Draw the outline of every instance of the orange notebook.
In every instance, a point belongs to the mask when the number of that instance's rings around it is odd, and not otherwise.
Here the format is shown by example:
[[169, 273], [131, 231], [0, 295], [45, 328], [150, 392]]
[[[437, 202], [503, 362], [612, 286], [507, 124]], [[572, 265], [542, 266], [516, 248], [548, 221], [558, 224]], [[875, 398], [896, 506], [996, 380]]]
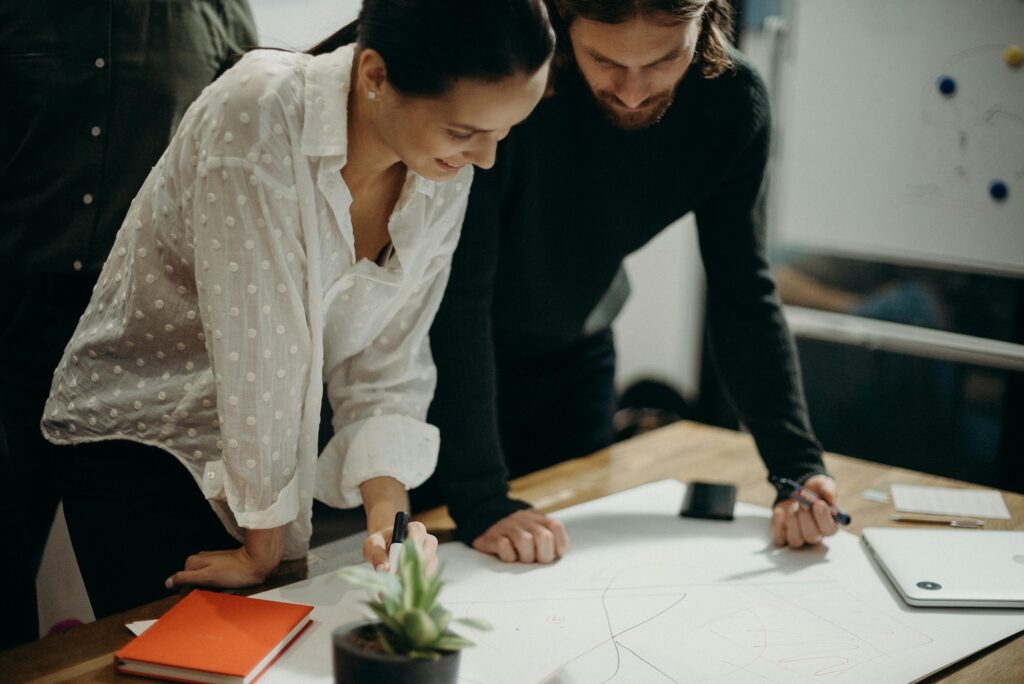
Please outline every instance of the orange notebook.
[[114, 670], [123, 673], [184, 682], [235, 682], [247, 684], [257, 679], [299, 636], [309, 625], [312, 606], [271, 601], [195, 589], [141, 635], [114, 654]]

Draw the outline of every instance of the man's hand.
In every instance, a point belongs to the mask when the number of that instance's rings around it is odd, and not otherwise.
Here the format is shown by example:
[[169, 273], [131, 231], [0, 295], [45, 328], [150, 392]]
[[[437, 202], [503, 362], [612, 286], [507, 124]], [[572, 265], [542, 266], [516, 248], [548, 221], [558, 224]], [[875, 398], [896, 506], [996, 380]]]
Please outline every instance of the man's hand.
[[831, 515], [828, 505], [835, 502], [837, 487], [835, 480], [823, 475], [816, 475], [803, 482], [804, 487], [819, 495], [825, 501], [815, 501], [810, 510], [799, 502], [791, 499], [780, 501], [774, 508], [771, 523], [772, 543], [777, 546], [787, 545], [793, 549], [820, 543], [823, 538], [835, 534], [838, 528]]
[[570, 543], [568, 534], [563, 523], [532, 509], [518, 510], [497, 522], [474, 540], [473, 546], [476, 550], [496, 556], [504, 562], [549, 563], [561, 557], [568, 551]]

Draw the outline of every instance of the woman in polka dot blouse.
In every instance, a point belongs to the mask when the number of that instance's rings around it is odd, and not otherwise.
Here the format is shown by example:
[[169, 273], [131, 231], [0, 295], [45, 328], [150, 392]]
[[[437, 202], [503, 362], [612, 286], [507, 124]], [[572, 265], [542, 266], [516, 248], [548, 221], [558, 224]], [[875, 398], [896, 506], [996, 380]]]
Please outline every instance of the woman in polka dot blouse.
[[[139, 604], [179, 585], [239, 587], [261, 583], [282, 559], [303, 558], [308, 550], [313, 496], [335, 507], [366, 506], [368, 533], [363, 556], [380, 569], [386, 566], [391, 521], [405, 505], [405, 490], [424, 481], [434, 469], [440, 436], [424, 419], [436, 380], [427, 335], [444, 289], [470, 191], [473, 165], [491, 167], [498, 141], [533, 109], [545, 89], [553, 39], [541, 0], [483, 3], [476, 0], [365, 1], [358, 20], [306, 54], [269, 50], [253, 51], [205, 90], [187, 112], [173, 140], [135, 198], [85, 312], [57, 370], [42, 422], [43, 434], [55, 444], [74, 444], [59, 467], [65, 512], [87, 589], [98, 617]], [[317, 441], [324, 384], [334, 413], [334, 435], [318, 459]], [[408, 532], [434, 564], [437, 540], [414, 522]]]

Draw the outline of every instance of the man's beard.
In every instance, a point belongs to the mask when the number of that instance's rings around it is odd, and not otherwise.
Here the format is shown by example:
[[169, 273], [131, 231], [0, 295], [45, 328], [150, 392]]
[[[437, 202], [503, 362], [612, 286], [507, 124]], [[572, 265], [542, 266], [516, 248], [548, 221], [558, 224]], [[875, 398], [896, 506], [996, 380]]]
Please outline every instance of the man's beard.
[[649, 127], [657, 124], [674, 101], [674, 94], [673, 89], [653, 95], [646, 100], [642, 108], [634, 111], [628, 111], [624, 110], [615, 95], [606, 91], [598, 91], [594, 93], [596, 101], [610, 123], [623, 130], [637, 130]]

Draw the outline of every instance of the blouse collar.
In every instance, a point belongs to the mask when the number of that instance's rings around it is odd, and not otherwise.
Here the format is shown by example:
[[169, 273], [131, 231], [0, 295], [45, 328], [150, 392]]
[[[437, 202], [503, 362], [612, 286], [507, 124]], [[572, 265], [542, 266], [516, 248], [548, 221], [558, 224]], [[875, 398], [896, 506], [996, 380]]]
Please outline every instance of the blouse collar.
[[[305, 67], [305, 98], [303, 127], [301, 139], [301, 152], [308, 157], [338, 157], [330, 166], [340, 168], [344, 166], [347, 150], [347, 106], [351, 83], [351, 74], [355, 50], [355, 43], [341, 47], [330, 53], [313, 56]], [[436, 182], [409, 171], [413, 178], [412, 188], [428, 197], [434, 197]]]

